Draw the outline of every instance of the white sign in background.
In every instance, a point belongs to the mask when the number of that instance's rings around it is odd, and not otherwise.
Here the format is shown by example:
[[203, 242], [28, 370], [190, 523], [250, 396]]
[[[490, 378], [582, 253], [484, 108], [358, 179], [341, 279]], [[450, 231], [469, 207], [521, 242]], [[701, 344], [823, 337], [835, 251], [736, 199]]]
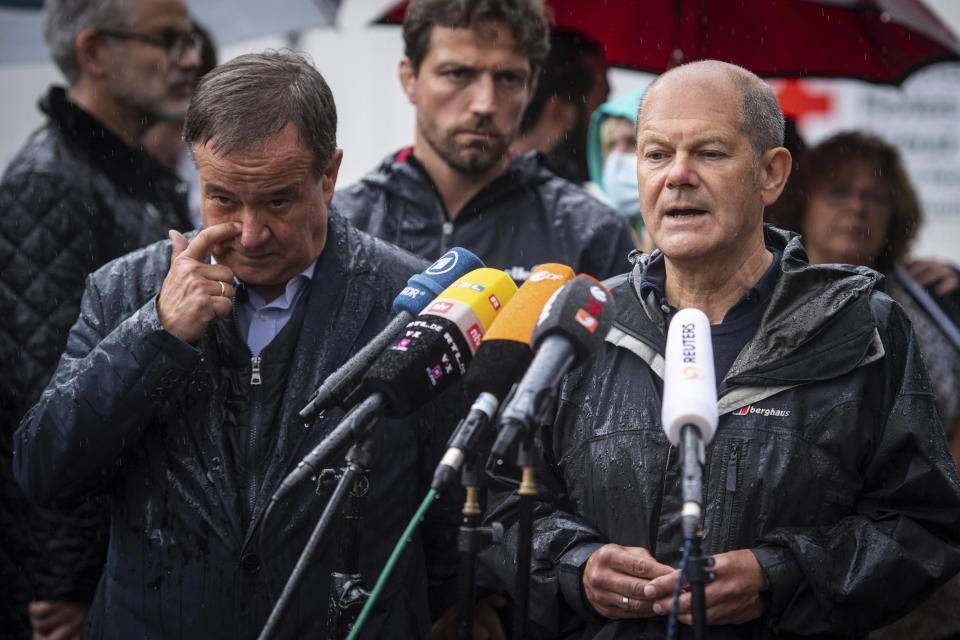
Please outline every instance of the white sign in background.
[[853, 81], [802, 81], [803, 88], [812, 94], [824, 94], [832, 105], [827, 113], [812, 113], [800, 119], [800, 128], [809, 144], [815, 144], [840, 131], [856, 129], [869, 131], [896, 145], [901, 151], [907, 169], [923, 204], [925, 219], [914, 247], [914, 254], [936, 256], [955, 263], [960, 262], [960, 64], [946, 63], [932, 66], [914, 74], [899, 88], [875, 86]]

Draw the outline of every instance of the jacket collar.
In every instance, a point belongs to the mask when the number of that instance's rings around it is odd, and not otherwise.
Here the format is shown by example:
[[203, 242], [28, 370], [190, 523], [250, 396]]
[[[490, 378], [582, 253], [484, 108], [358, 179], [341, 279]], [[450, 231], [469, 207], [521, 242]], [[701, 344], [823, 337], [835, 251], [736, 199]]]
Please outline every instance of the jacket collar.
[[[879, 356], [876, 341], [876, 323], [868, 301], [870, 293], [877, 288], [883, 276], [869, 268], [844, 265], [810, 265], [799, 236], [767, 225], [764, 231], [766, 245], [781, 249], [780, 273], [758, 330], [735, 361], [719, 389], [721, 393], [735, 385], [794, 385], [809, 381], [833, 378]], [[661, 374], [666, 328], [665, 316], [655, 296], [640, 294], [640, 278], [645, 265], [660, 252], [650, 255], [635, 253], [631, 258], [635, 266], [628, 275], [611, 282], [618, 302], [616, 319], [608, 341], [630, 349], [642, 357], [656, 372]]]
[[[399, 198], [415, 203], [417, 211], [429, 211], [423, 204], [434, 201], [439, 202], [438, 192], [435, 184], [423, 165], [412, 155], [412, 147], [408, 147], [386, 157], [377, 168], [360, 179], [369, 185], [386, 191]], [[510, 149], [511, 162], [503, 173], [486, 185], [467, 202], [457, 216], [456, 222], [468, 219], [482, 211], [489, 211], [493, 203], [520, 190], [526, 185], [535, 185], [546, 181], [555, 176], [544, 166], [542, 155], [537, 152], [520, 154]]]

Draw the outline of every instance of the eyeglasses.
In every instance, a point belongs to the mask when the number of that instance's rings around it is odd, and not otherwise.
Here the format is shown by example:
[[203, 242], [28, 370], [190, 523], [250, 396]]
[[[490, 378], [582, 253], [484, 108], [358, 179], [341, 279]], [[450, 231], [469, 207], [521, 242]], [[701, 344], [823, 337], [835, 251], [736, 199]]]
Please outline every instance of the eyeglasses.
[[856, 190], [849, 186], [843, 185], [827, 188], [824, 192], [828, 200], [838, 204], [848, 204], [856, 199], [860, 199], [866, 207], [877, 209], [890, 207], [893, 203], [892, 197], [888, 191], [872, 189], [860, 190]]
[[180, 60], [190, 47], [198, 56], [203, 52], [203, 39], [199, 32], [195, 31], [185, 32], [172, 29], [165, 29], [158, 35], [150, 35], [103, 28], [97, 28], [96, 33], [108, 37], [120, 39], [141, 41], [162, 48], [171, 60]]

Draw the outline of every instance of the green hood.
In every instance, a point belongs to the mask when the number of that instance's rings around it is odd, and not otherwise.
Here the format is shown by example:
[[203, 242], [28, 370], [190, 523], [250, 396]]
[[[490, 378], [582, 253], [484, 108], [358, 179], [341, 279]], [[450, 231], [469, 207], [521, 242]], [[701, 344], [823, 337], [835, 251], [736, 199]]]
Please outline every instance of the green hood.
[[591, 180], [602, 187], [603, 159], [603, 154], [600, 130], [603, 121], [612, 116], [619, 116], [635, 122], [640, 100], [646, 85], [616, 99], [606, 102], [596, 109], [592, 115], [587, 138], [587, 157], [588, 169]]

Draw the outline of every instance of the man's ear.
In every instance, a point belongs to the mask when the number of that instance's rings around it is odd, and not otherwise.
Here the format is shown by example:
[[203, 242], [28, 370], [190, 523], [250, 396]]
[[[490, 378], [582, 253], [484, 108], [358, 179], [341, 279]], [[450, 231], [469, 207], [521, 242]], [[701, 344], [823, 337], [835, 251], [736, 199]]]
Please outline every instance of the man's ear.
[[79, 34], [74, 44], [79, 76], [85, 75], [97, 78], [102, 78], [108, 74], [110, 66], [110, 51], [105, 39], [92, 29], [86, 29]]
[[768, 206], [774, 203], [783, 191], [791, 170], [792, 160], [790, 152], [785, 147], [776, 147], [764, 153], [760, 162], [759, 185], [764, 206]]
[[416, 106], [417, 86], [417, 75], [412, 62], [408, 57], [404, 56], [399, 62], [398, 71], [399, 78], [403, 89], [412, 105]]
[[343, 156], [343, 150], [338, 148], [335, 152], [333, 157], [325, 168], [321, 177], [321, 187], [325, 203], [329, 205], [332, 200], [337, 179]]

